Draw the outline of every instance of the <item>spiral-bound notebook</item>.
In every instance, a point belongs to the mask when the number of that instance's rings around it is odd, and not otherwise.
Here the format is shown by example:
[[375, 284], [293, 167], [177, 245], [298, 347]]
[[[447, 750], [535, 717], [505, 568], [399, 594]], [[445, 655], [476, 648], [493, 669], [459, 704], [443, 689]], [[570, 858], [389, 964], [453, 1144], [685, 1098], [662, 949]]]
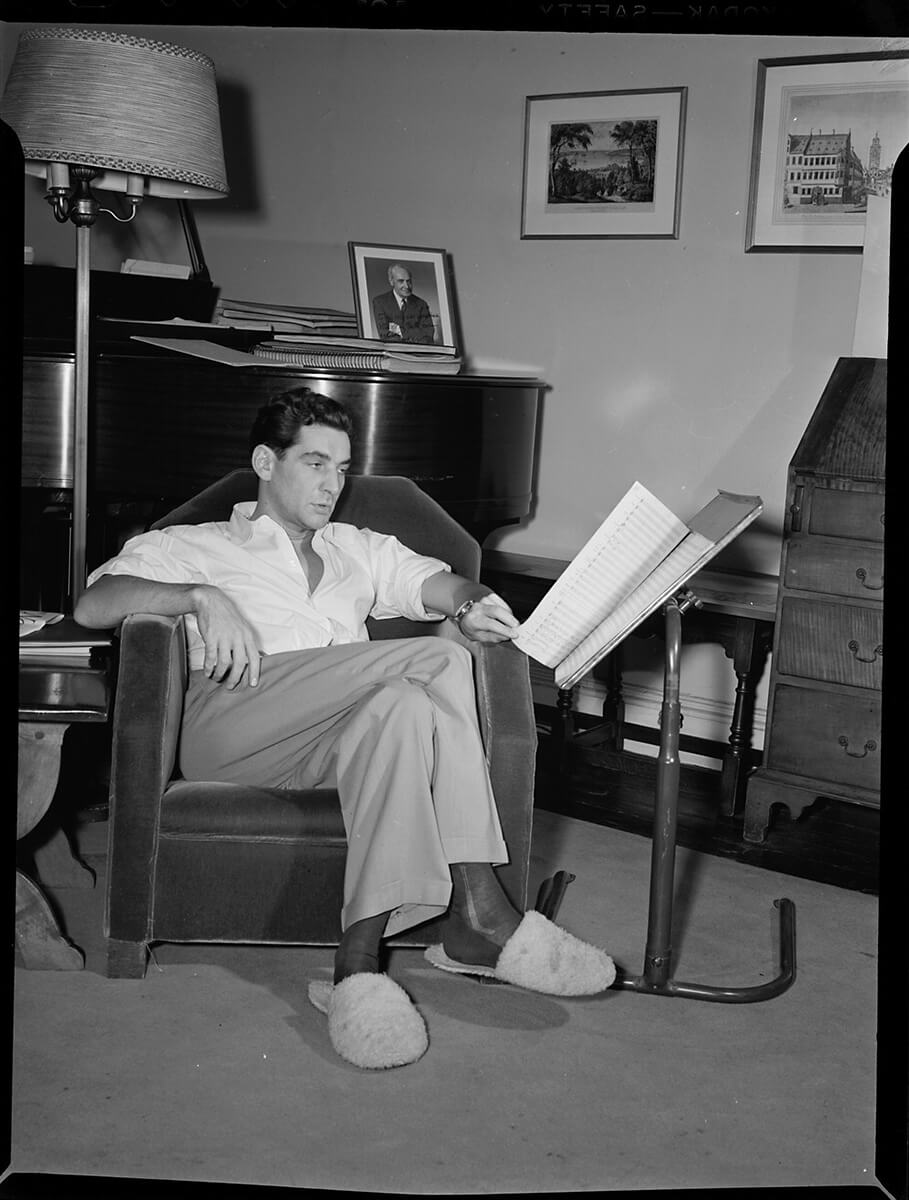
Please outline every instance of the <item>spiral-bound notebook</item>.
[[761, 497], [720, 492], [686, 524], [640, 483], [636, 481], [522, 624], [514, 645], [542, 664], [554, 668], [557, 686], [571, 688], [642, 621], [685, 585], [687, 581], [756, 518], [763, 508]]
[[410, 354], [405, 351], [398, 352], [388, 348], [373, 352], [327, 348], [311, 349], [305, 347], [279, 346], [272, 344], [254, 346], [253, 355], [256, 360], [272, 364], [352, 370], [378, 370], [403, 373], [438, 374], [457, 374], [460, 370], [462, 360], [445, 355]]

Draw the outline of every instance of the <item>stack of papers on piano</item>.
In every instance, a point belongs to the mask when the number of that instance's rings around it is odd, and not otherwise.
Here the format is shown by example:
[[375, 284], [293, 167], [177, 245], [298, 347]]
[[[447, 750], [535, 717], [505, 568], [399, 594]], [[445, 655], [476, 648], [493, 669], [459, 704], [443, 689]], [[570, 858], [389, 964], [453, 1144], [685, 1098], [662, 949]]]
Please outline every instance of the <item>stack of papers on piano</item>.
[[361, 370], [431, 374], [458, 374], [462, 360], [454, 354], [453, 349], [436, 346], [415, 347], [398, 343], [372, 342], [358, 338], [372, 348], [368, 351], [338, 344], [350, 339], [312, 339], [312, 344], [262, 343], [249, 352], [201, 339], [148, 337], [133, 334], [131, 340], [149, 344], [174, 353], [186, 354], [233, 367], [290, 368]]
[[452, 346], [412, 343], [353, 337], [333, 337], [329, 339], [317, 335], [285, 334], [252, 347], [254, 357], [267, 362], [309, 367], [431, 374], [458, 374], [463, 363]]
[[245, 328], [285, 333], [318, 333], [323, 337], [354, 335], [359, 331], [355, 313], [328, 308], [276, 305], [253, 301], [234, 300], [223, 298], [217, 302], [214, 315], [214, 323], [236, 328]]

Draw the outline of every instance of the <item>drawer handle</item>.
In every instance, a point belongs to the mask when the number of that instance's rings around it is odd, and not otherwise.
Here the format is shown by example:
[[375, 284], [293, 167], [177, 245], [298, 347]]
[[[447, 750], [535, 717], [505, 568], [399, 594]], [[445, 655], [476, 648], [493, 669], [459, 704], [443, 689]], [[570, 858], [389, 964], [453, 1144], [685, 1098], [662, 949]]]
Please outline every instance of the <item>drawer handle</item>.
[[871, 584], [866, 582], [867, 576], [867, 571], [863, 568], [858, 568], [855, 573], [862, 586], [868, 590], [876, 591], [883, 590], [884, 584], [884, 579], [882, 574], [880, 584]]
[[854, 758], [863, 758], [870, 752], [877, 750], [877, 744], [875, 740], [870, 739], [865, 742], [861, 754], [848, 750], [849, 741], [846, 736], [840, 735], [837, 742], [843, 747], [847, 755]]
[[876, 646], [870, 658], [862, 656], [858, 652], [860, 648], [858, 641], [852, 638], [848, 643], [848, 648], [852, 653], [856, 661], [864, 663], [872, 663], [876, 662], [878, 658], [883, 656], [883, 648], [882, 643]]

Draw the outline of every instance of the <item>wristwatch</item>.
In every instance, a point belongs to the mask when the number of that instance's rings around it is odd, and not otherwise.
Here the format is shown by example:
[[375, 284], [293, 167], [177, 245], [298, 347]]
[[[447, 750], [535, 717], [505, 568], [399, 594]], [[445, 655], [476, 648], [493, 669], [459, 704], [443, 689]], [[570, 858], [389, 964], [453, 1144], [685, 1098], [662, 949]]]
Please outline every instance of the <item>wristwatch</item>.
[[470, 611], [476, 604], [476, 599], [468, 599], [462, 603], [454, 614], [452, 619], [460, 626], [461, 621]]

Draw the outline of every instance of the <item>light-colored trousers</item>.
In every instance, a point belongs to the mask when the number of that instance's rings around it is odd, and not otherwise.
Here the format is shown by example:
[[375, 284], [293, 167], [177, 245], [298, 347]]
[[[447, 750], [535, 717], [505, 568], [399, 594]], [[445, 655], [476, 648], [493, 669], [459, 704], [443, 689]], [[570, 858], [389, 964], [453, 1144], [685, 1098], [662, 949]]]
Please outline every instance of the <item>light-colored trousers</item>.
[[390, 910], [386, 935], [393, 935], [445, 912], [451, 896], [451, 862], [505, 863], [509, 860], [492, 791], [477, 717], [471, 655], [463, 646], [436, 636], [350, 644], [264, 656], [258, 686], [229, 690], [197, 671], [190, 674], [181, 734], [180, 767], [185, 778], [293, 788], [334, 787], [338, 790], [348, 843], [341, 927]]

